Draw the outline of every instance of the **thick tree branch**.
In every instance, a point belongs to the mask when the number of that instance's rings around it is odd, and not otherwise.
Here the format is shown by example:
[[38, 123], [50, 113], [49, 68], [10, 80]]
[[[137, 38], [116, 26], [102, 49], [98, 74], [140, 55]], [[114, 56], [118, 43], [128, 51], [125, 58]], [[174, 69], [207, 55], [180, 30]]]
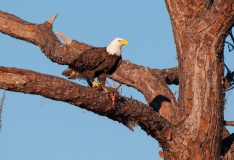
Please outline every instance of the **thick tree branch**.
[[[179, 76], [178, 78], [179, 73], [177, 72], [179, 72], [177, 67], [164, 69], [152, 69], [147, 67], [141, 66], [131, 63], [128, 61], [123, 60], [120, 66], [115, 73], [110, 76], [109, 77], [116, 80], [117, 81], [124, 83], [129, 86], [131, 86], [139, 90], [141, 90], [137, 88], [138, 86], [132, 81], [131, 75], [125, 74], [129, 76], [126, 77], [122, 72], [123, 72], [127, 69], [125, 68], [129, 68], [131, 70], [128, 72], [131, 72], [132, 68], [140, 68], [141, 70], [145, 69], [146, 71], [145, 75], [146, 74], [149, 74], [156, 78], [160, 79], [166, 83], [166, 84], [170, 85], [174, 84], [175, 85], [179, 85]], [[141, 88], [140, 86], [139, 88]]]
[[91, 46], [88, 45], [74, 40], [69, 44], [62, 44], [52, 30], [52, 24], [49, 20], [42, 24], [35, 24], [27, 22], [11, 14], [0, 11], [0, 32], [11, 36], [15, 38], [23, 40], [34, 44], [38, 46], [42, 51], [50, 60], [59, 64], [69, 64], [75, 59], [77, 55], [90, 48]]
[[165, 138], [163, 135], [162, 130], [167, 130], [170, 125], [168, 122], [150, 107], [136, 100], [121, 96], [117, 98], [117, 105], [114, 107], [108, 93], [102, 93], [88, 87], [85, 87], [75, 83], [58, 77], [42, 74], [28, 70], [13, 68], [0, 67], [0, 88], [5, 89], [11, 91], [20, 92], [28, 94], [33, 94], [40, 95], [47, 98], [60, 101], [66, 102], [75, 105], [93, 112], [97, 114], [102, 115], [119, 122], [122, 123], [131, 129], [132, 129], [133, 125], [138, 125], [150, 135], [154, 138], [160, 141]]
[[[181, 117], [181, 116], [179, 112], [179, 108], [177, 107], [177, 103], [174, 97], [174, 95], [168, 87], [168, 86], [165, 81], [165, 70], [161, 72], [145, 67], [138, 65], [132, 64], [128, 61], [124, 61], [121, 63], [121, 67], [118, 68], [113, 75], [109, 76], [113, 79], [121, 83], [123, 83], [129, 86], [132, 86], [140, 91], [145, 97], [150, 106], [154, 108], [155, 111], [157, 111], [172, 124], [178, 124]], [[159, 74], [164, 74], [164, 76], [163, 76]]]
[[[72, 40], [73, 41], [69, 40], [70, 43], [62, 44], [55, 35], [52, 30], [52, 24], [49, 20], [42, 24], [35, 24], [29, 23], [13, 15], [4, 12], [0, 12], [0, 32], [7, 34], [16, 38], [21, 39], [34, 44], [40, 47], [43, 53], [52, 61], [61, 64], [69, 64], [75, 59], [77, 55], [88, 49], [92, 46]], [[168, 86], [165, 81], [165, 77], [163, 77], [159, 71], [157, 72], [149, 68], [133, 64], [128, 61], [122, 61], [121, 65], [115, 73], [110, 77], [117, 81], [128, 85], [137, 89], [143, 93], [147, 101], [157, 112], [160, 108], [160, 114], [172, 123], [174, 124], [178, 123], [178, 117], [181, 117], [177, 113], [178, 108], [173, 94], [170, 90]], [[61, 36], [61, 33], [58, 34]], [[50, 19], [54, 19], [53, 17]]]

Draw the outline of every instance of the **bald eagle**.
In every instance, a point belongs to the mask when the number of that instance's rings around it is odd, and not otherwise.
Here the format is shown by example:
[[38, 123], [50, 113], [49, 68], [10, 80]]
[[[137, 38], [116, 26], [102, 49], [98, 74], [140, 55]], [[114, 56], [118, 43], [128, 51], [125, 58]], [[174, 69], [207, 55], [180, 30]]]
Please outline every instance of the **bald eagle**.
[[93, 47], [89, 49], [78, 55], [78, 56], [69, 66], [69, 68], [62, 72], [63, 75], [68, 77], [70, 79], [75, 79], [77, 78], [82, 79], [86, 79], [88, 83], [91, 87], [93, 87], [93, 83], [95, 78], [98, 77], [99, 82], [104, 86], [105, 84], [106, 76], [111, 74], [116, 70], [120, 63], [122, 59], [121, 54], [121, 47], [124, 45], [128, 45], [128, 41], [121, 38], [116, 38], [106, 47], [99, 48], [97, 47]]

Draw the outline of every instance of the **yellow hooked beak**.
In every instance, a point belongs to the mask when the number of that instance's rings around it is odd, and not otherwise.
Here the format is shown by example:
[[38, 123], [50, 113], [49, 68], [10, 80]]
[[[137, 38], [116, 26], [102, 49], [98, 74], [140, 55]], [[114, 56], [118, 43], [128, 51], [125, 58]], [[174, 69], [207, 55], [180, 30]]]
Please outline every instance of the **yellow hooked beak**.
[[121, 40], [119, 43], [123, 45], [128, 45], [128, 41], [126, 40]]

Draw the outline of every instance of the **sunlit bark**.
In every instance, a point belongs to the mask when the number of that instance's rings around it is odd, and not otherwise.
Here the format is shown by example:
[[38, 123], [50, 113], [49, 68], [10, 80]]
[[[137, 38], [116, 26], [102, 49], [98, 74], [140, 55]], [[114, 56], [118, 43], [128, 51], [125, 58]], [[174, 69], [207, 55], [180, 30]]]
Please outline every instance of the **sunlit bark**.
[[[223, 114], [224, 106], [225, 86], [223, 85], [224, 73], [223, 47], [225, 38], [234, 23], [234, 0], [200, 0], [196, 1], [184, 0], [165, 0], [170, 17], [177, 51], [178, 67], [163, 70], [153, 69], [135, 64], [133, 64], [129, 61], [123, 61], [115, 73], [108, 77], [121, 83], [135, 88], [143, 94], [148, 104], [143, 104], [135, 100], [120, 96], [118, 97], [115, 106], [107, 93], [103, 93], [87, 87], [82, 86], [68, 80], [27, 70], [12, 68], [0, 67], [0, 88], [13, 91], [40, 95], [52, 99], [66, 102], [81, 107], [119, 122], [131, 129], [136, 124], [159, 142], [163, 149], [160, 153], [161, 158], [172, 160], [185, 159], [214, 159], [225, 158], [233, 159], [233, 134], [230, 135], [224, 126]], [[56, 17], [56, 15], [42, 24], [35, 24], [27, 22], [13, 15], [4, 12], [0, 12], [0, 32], [8, 35], [34, 44], [40, 48], [42, 52], [53, 62], [64, 65], [68, 65], [75, 59], [77, 55], [93, 46], [75, 40], [71, 40], [60, 32], [56, 33], [66, 42], [63, 45], [52, 30], [53, 23]], [[179, 96], [177, 101], [169, 86], [171, 84], [179, 85]]]

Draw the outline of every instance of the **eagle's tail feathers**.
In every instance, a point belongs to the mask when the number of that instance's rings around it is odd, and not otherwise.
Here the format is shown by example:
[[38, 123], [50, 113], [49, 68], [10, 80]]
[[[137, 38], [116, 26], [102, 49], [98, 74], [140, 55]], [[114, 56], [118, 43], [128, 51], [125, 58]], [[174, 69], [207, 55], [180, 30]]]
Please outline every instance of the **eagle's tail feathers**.
[[79, 78], [79, 73], [75, 71], [72, 71], [68, 78], [70, 79], [74, 79]]
[[66, 69], [66, 70], [62, 72], [62, 76], [63, 75], [69, 78], [70, 79], [74, 79], [79, 78], [79, 73], [70, 68]]
[[71, 74], [73, 70], [70, 68], [66, 69], [66, 70], [62, 72], [62, 75], [67, 76], [67, 77]]

